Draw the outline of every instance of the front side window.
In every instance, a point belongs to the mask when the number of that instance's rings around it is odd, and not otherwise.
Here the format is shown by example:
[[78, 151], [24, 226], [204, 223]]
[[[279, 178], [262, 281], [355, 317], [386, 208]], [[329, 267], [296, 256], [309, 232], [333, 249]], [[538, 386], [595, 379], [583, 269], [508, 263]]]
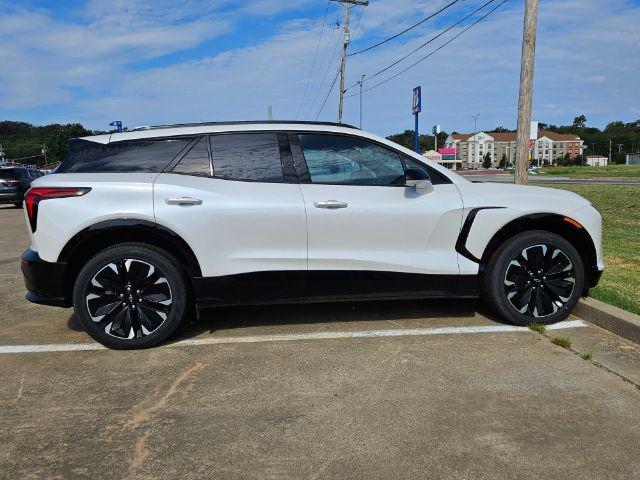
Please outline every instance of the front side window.
[[299, 134], [299, 141], [309, 172], [311, 183], [320, 183], [358, 185], [374, 185], [387, 186], [404, 185], [405, 181], [404, 170], [399, 154], [363, 139], [334, 135], [308, 134]]
[[211, 143], [214, 177], [223, 179], [232, 180], [266, 182], [284, 182], [283, 173], [277, 134], [269, 132], [270, 133], [240, 133], [215, 135], [210, 137]]

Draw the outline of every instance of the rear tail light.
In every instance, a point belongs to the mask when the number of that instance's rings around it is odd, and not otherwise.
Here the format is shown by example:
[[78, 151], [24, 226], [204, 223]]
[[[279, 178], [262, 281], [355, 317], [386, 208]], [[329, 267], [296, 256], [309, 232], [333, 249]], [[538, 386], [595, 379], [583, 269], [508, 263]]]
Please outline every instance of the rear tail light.
[[29, 220], [32, 232], [36, 232], [37, 224], [38, 206], [41, 201], [51, 199], [73, 197], [84, 195], [89, 192], [92, 188], [84, 187], [35, 187], [29, 189], [24, 196], [25, 206]]

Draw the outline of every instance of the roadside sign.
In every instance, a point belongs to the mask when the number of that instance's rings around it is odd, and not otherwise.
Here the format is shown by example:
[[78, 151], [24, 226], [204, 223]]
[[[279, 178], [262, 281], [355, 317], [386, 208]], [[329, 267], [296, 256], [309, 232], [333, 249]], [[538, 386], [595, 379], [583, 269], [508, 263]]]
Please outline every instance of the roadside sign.
[[535, 121], [531, 121], [530, 128], [530, 140], [536, 140], [538, 137], [539, 122]]
[[440, 133], [441, 133], [441, 126], [439, 125], [434, 125], [432, 128], [432, 134], [436, 135]]
[[413, 114], [417, 114], [421, 112], [421, 88], [420, 86], [413, 88], [413, 93], [412, 112]]

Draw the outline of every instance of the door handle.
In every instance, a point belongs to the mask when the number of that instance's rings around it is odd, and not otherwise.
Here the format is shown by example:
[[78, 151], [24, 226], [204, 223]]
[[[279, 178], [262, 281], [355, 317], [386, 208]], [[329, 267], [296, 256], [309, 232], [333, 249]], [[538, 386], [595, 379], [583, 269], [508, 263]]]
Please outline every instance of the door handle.
[[335, 200], [327, 200], [325, 201], [317, 201], [313, 203], [316, 208], [333, 209], [347, 208], [349, 203]]
[[166, 204], [171, 205], [200, 205], [204, 202], [200, 199], [189, 197], [173, 197], [165, 199]]

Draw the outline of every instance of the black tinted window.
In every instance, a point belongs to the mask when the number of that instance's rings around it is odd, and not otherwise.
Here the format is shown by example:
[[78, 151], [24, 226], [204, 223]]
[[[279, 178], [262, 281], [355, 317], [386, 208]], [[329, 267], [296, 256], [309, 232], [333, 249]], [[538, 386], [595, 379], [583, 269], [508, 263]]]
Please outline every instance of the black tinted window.
[[207, 137], [202, 137], [197, 142], [172, 170], [175, 173], [202, 176], [210, 176], [211, 172], [209, 153], [208, 141]]
[[404, 185], [404, 168], [399, 154], [393, 151], [363, 139], [336, 135], [300, 134], [299, 141], [308, 167], [311, 183], [324, 183], [358, 185]]
[[20, 174], [20, 169], [0, 169], [0, 178], [9, 180], [16, 179], [20, 179], [24, 177]]
[[212, 150], [214, 177], [232, 180], [242, 180], [268, 182], [283, 182], [283, 173], [277, 137], [276, 133], [244, 133], [240, 134], [224, 134], [210, 137]]
[[71, 172], [140, 172], [159, 173], [188, 145], [191, 139], [178, 139], [135, 140], [105, 144], [83, 140], [75, 140], [70, 142], [70, 150], [56, 173]]

